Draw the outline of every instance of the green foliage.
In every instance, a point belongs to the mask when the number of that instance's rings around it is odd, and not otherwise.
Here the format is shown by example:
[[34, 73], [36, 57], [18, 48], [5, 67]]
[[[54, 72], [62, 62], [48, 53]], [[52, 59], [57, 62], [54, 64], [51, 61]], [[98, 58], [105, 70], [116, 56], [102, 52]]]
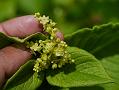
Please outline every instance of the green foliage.
[[[74, 90], [119, 90], [119, 77], [118, 79], [119, 73], [118, 65], [119, 53], [119, 23], [115, 24], [111, 24], [119, 21], [119, 11], [118, 13], [119, 5], [119, 0], [0, 0], [0, 22], [9, 19], [13, 17], [31, 14], [37, 12], [41, 11], [40, 12], [51, 17], [58, 23], [57, 25], [64, 34], [65, 36], [65, 40], [70, 47], [69, 52], [73, 52], [75, 53], [72, 53], [72, 59], [73, 57], [76, 61], [74, 65], [72, 64], [64, 66], [62, 69], [52, 70], [49, 69], [44, 72], [48, 76], [44, 78], [41, 78], [43, 75], [34, 73], [32, 69], [34, 65], [33, 64], [35, 60], [33, 60], [33, 63], [29, 62], [28, 61], [28, 65], [21, 67], [19, 71], [10, 78], [7, 82], [4, 89], [7, 90], [26, 90], [24, 89], [31, 90], [35, 90], [39, 85], [41, 89], [36, 89], [38, 90]], [[0, 49], [12, 44], [24, 44], [24, 42], [29, 41], [44, 40], [47, 38], [43, 34], [39, 33], [31, 35], [23, 39], [22, 39], [15, 37], [11, 37], [7, 36], [2, 33], [0, 33]], [[105, 74], [106, 71], [113, 80], [114, 78], [114, 83], [101, 84], [100, 83], [104, 83], [105, 77], [104, 79], [103, 73], [105, 76], [106, 72]], [[99, 63], [101, 62], [105, 68], [105, 72], [101, 64]], [[111, 22], [113, 23], [106, 24], [104, 23], [109, 23], [107, 22]], [[79, 48], [81, 49], [76, 49], [75, 47]], [[63, 87], [69, 87], [67, 88], [61, 88]], [[84, 61], [83, 64], [80, 62]], [[95, 25], [99, 25], [99, 26], [93, 26]], [[87, 74], [90, 72], [92, 74]], [[47, 78], [47, 81], [45, 80], [44, 79]], [[42, 84], [42, 79], [43, 79], [43, 83]], [[100, 85], [95, 85], [96, 84], [100, 84]], [[82, 87], [78, 87], [79, 86], [84, 86]], [[105, 24], [104, 25], [100, 25], [101, 24]], [[90, 86], [90, 85], [94, 85], [94, 86]], [[39, 78], [36, 77], [39, 76]], [[88, 28], [91, 27], [93, 28]], [[71, 49], [74, 48], [73, 50]], [[73, 78], [71, 77], [74, 76]]]
[[40, 86], [44, 77], [43, 73], [41, 72], [38, 76], [38, 74], [33, 72], [34, 61], [31, 60], [29, 61], [18, 70], [7, 82], [6, 85], [5, 85], [3, 90], [35, 90], [38, 86], [39, 88], [39, 84]]
[[[105, 90], [118, 90], [119, 88], [119, 76], [118, 78], [119, 74], [119, 64], [118, 66], [119, 62], [119, 55], [118, 54], [116, 55], [105, 58], [104, 57], [101, 61], [104, 67], [107, 71], [111, 78], [112, 77], [114, 79], [115, 83], [111, 84], [108, 84], [104, 85]], [[110, 87], [111, 85], [111, 89]]]
[[[87, 28], [79, 29], [79, 30], [75, 32], [74, 27], [76, 26], [71, 26], [71, 23], [66, 23], [67, 24], [63, 26], [67, 28], [66, 30], [68, 30], [68, 28], [72, 27], [73, 29], [73, 30], [68, 32], [73, 32], [75, 33], [73, 33], [65, 36], [65, 40], [69, 46], [67, 50], [71, 54], [71, 58], [74, 59], [75, 63], [71, 64], [67, 64], [62, 67], [63, 68], [53, 70], [49, 68], [38, 73], [35, 73], [33, 70], [34, 63], [36, 60], [35, 54], [32, 58], [34, 58], [33, 60], [29, 61], [18, 70], [7, 82], [4, 87], [4, 90], [27, 90], [25, 89], [32, 90], [37, 90], [40, 86], [40, 90], [45, 89], [41, 86], [47, 87], [45, 88], [50, 87], [47, 89], [52, 90], [118, 90], [119, 88], [119, 77], [118, 79], [119, 73], [118, 67], [119, 51], [119, 47], [118, 49], [119, 43], [119, 23], [114, 24], [112, 23], [105, 24], [103, 25], [95, 26], [92, 28]], [[13, 43], [18, 45], [21, 44], [25, 45], [26, 41], [31, 42], [31, 41], [35, 42], [39, 40], [43, 40], [44, 41], [47, 37], [48, 36], [40, 33], [33, 34], [23, 39], [21, 39], [17, 37], [13, 37], [7, 36], [2, 33], [0, 33], [0, 42], [2, 42], [0, 45], [0, 49], [1, 49], [9, 45], [13, 44]], [[65, 5], [62, 0], [61, 1], [59, 0], [60, 1], [55, 1], [54, 4], [65, 7]], [[76, 4], [72, 4], [73, 0], [70, 1], [66, 0], [65, 2], [67, 7], [70, 5], [72, 5], [71, 9]], [[64, 18], [58, 23], [62, 23], [65, 18], [64, 23], [67, 22], [66, 18], [67, 16], [63, 16], [61, 10], [61, 16], [58, 16]], [[91, 0], [87, 0], [88, 2], [82, 2], [86, 4], [90, 1]], [[38, 2], [40, 1], [35, 1]], [[25, 13], [25, 8], [24, 11]], [[103, 65], [100, 64], [102, 63]]]
[[105, 71], [98, 60], [93, 56], [87, 52], [83, 50], [73, 47], [69, 47], [68, 50], [72, 57], [72, 59], [76, 60], [75, 61], [75, 64], [68, 65], [63, 67], [62, 69], [58, 70], [48, 70], [47, 77], [48, 82], [52, 85], [58, 86], [61, 87], [73, 87], [86, 86], [97, 85], [95, 84], [105, 83], [109, 82], [111, 80], [108, 75], [107, 75]]
[[[98, 58], [101, 59], [101, 58], [116, 54], [118, 54], [119, 52], [119, 47], [118, 49], [119, 44], [118, 39], [119, 41], [119, 26], [118, 22], [117, 24], [108, 23], [110, 24], [106, 24], [98, 26], [94, 26], [93, 28], [89, 28], [79, 29], [78, 31], [66, 36], [65, 39], [65, 40], [69, 46], [73, 46], [81, 48], [88, 51], [94, 55]], [[73, 44], [72, 42], [73, 40]]]
[[[105, 83], [112, 82], [112, 79], [109, 77], [100, 63], [94, 56], [84, 50], [73, 47], [69, 47], [68, 50], [68, 51], [71, 55], [71, 58], [74, 59], [75, 63], [73, 64], [68, 64], [62, 68], [60, 69], [53, 70], [49, 68], [49, 69], [45, 71], [46, 77], [47, 80], [50, 85], [53, 85], [61, 87], [75, 87], [86, 86], [90, 86]], [[32, 64], [28, 64], [28, 66], [26, 65], [22, 67], [24, 68], [20, 68], [20, 70], [9, 79], [6, 84], [4, 90], [9, 90], [19, 89], [23, 88], [23, 90], [26, 89], [33, 88], [33, 90], [35, 90], [41, 84], [43, 77], [42, 79], [42, 74], [36, 73], [33, 72], [33, 66], [34, 62], [33, 60]], [[13, 43], [20, 44], [24, 44], [26, 40], [27, 41], [35, 41], [41, 39], [41, 40], [45, 40], [46, 37], [43, 34], [39, 33], [34, 34], [27, 37], [23, 39], [19, 39], [21, 38], [7, 36], [1, 33], [0, 32], [0, 37], [2, 37], [1, 41], [7, 40], [5, 41], [7, 42], [11, 42], [5, 44], [6, 46]], [[38, 84], [33, 85], [30, 83], [36, 83]], [[31, 84], [31, 87], [29, 87], [29, 84]], [[3, 46], [3, 44], [1, 48], [5, 47]], [[28, 76], [26, 75], [27, 73], [28, 75]], [[15, 82], [18, 81], [20, 82]]]
[[[119, 55], [113, 55], [115, 56], [110, 56], [102, 59], [101, 61], [104, 67], [108, 73], [110, 77], [114, 79], [114, 83], [102, 84], [97, 86], [85, 87], [70, 88], [66, 88], [66, 90], [119, 90], [119, 76], [118, 78], [119, 74], [119, 64], [118, 66], [119, 62]], [[65, 88], [53, 87], [52, 90], [65, 90]]]
[[53, 87], [49, 90], [119, 90], [119, 88], [118, 84], [112, 83], [109, 84], [105, 84], [96, 86], [93, 86], [81, 87], [67, 88]]
[[[118, 83], [119, 85], [119, 76], [118, 78], [119, 74], [119, 64], [118, 66], [119, 62], [119, 55], [118, 54], [113, 56], [107, 57], [102, 59], [101, 61], [104, 67], [112, 78], [117, 82], [115, 83]], [[111, 66], [111, 67], [110, 68], [110, 66]], [[112, 69], [112, 67], [113, 67], [113, 68]]]

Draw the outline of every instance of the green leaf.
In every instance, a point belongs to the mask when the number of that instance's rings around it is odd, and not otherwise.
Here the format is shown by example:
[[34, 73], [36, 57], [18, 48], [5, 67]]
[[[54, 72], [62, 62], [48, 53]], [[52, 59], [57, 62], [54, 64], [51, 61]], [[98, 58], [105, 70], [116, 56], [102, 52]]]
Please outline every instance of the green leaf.
[[18, 43], [16, 44], [20, 43], [24, 43], [26, 41], [35, 41], [33, 40], [37, 41], [35, 40], [41, 40], [39, 39], [44, 40], [46, 39], [46, 36], [41, 33], [37, 33], [30, 35], [23, 39], [21, 39], [17, 37], [6, 36], [6, 35], [0, 32], [0, 42], [3, 42], [0, 44], [0, 48], [2, 48], [9, 45], [13, 43]]
[[119, 85], [114, 83], [111, 83], [107, 84], [97, 85], [99, 86], [95, 85], [96, 86], [90, 86], [80, 87], [66, 88], [56, 87], [52, 86], [50, 90], [119, 90]]
[[10, 39], [2, 33], [0, 31], [0, 48], [4, 48], [3, 47], [12, 43]]
[[110, 76], [119, 84], [119, 55], [113, 55], [115, 56], [106, 57], [108, 58], [103, 58], [101, 61], [104, 67]]
[[80, 87], [66, 88], [57, 87], [51, 86], [53, 87], [49, 90], [119, 90], [119, 84], [111, 83], [107, 84], [104, 84], [92, 86]]
[[[119, 84], [115, 83], [108, 83], [110, 84], [105, 84], [100, 86], [104, 88], [101, 90], [119, 90]], [[94, 88], [94, 90], [95, 90], [95, 89]]]
[[65, 37], [65, 40], [69, 46], [73, 46], [81, 48], [88, 51], [98, 58], [100, 59], [107, 56], [113, 55], [119, 53], [119, 47], [118, 49], [119, 43], [119, 23], [115, 24], [110, 23], [108, 24], [101, 25], [99, 26], [95, 26], [91, 29], [92, 28], [87, 28], [81, 29], [74, 33], [72, 33], [72, 34]]
[[69, 47], [68, 50], [72, 57], [72, 59], [76, 60], [75, 61], [75, 64], [65, 65], [62, 69], [56, 70], [50, 70], [46, 71], [47, 73], [47, 80], [51, 85], [63, 87], [75, 87], [84, 86], [88, 86], [104, 83], [111, 82], [111, 79], [107, 74], [100, 63], [94, 56], [87, 52], [81, 49], [80, 49], [73, 47]]
[[43, 81], [44, 75], [42, 72], [40, 74], [34, 73], [33, 69], [34, 63], [35, 62], [31, 60], [29, 61], [18, 70], [7, 82], [3, 90], [34, 90], [41, 85], [42, 81]]
[[[110, 77], [114, 79], [115, 83], [111, 84], [106, 84], [102, 86], [106, 89], [104, 90], [119, 90], [119, 55], [113, 55], [115, 56], [106, 57], [108, 58], [103, 58], [101, 61], [104, 67], [110, 76]], [[110, 86], [111, 86], [111, 87], [110, 88]]]

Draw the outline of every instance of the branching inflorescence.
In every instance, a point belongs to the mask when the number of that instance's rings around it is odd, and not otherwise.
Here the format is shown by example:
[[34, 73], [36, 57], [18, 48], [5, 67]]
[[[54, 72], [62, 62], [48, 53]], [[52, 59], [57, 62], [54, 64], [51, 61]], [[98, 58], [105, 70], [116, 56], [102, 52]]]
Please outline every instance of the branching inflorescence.
[[34, 55], [38, 57], [35, 59], [37, 59], [33, 69], [34, 71], [39, 72], [42, 70], [48, 69], [50, 67], [53, 69], [60, 68], [67, 63], [72, 63], [75, 61], [71, 59], [71, 55], [68, 53], [67, 48], [67, 44], [59, 38], [56, 35], [57, 30], [58, 32], [58, 28], [56, 28], [56, 23], [54, 22], [50, 19], [49, 18], [49, 17], [44, 16], [46, 15], [41, 16], [40, 13], [36, 13], [35, 16], [35, 17], [39, 22], [40, 23], [42, 24], [44, 29], [43, 28], [43, 32], [44, 32], [48, 33], [46, 35], [48, 36], [46, 40], [38, 40], [34, 42], [30, 41], [32, 42], [27, 42], [27, 47], [30, 48]]

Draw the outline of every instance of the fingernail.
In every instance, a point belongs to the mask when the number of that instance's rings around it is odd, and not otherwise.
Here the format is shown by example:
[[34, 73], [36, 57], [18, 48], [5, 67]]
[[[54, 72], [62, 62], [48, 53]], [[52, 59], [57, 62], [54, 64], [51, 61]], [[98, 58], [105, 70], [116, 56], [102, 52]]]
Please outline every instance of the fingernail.
[[59, 32], [56, 32], [57, 39], [58, 37], [60, 40], [64, 40], [64, 36], [63, 33], [62, 33], [58, 31]]

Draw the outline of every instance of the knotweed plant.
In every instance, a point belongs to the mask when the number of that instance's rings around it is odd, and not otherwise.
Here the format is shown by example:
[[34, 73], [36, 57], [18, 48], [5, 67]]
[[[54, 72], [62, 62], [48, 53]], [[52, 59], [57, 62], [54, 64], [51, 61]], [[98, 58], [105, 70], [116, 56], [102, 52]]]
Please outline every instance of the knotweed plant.
[[[22, 38], [6, 36], [5, 34], [0, 32], [0, 49], [12, 44], [21, 45], [21, 44], [25, 46], [30, 50], [32, 54], [32, 58], [19, 69], [5, 84], [3, 88], [3, 90], [71, 90], [79, 90], [83, 88], [79, 88], [81, 87], [86, 87], [85, 89], [89, 86], [93, 86], [90, 88], [95, 90], [96, 85], [95, 87], [94, 85], [100, 84], [99, 86], [105, 90], [108, 88], [105, 89], [105, 83], [108, 83], [113, 84], [109, 82], [114, 82], [110, 76], [116, 78], [117, 79], [118, 77], [117, 72], [115, 75], [115, 70], [118, 71], [118, 65], [114, 65], [118, 63], [119, 59], [118, 50], [119, 49], [114, 47], [117, 46], [117, 48], [119, 44], [118, 39], [119, 41], [119, 24], [113, 24], [111, 23], [98, 26], [94, 26], [92, 29], [88, 28], [81, 29], [73, 33], [66, 36], [65, 35], [64, 41], [57, 37], [57, 32], [59, 32], [58, 28], [56, 28], [56, 23], [44, 15], [43, 16], [38, 13], [37, 12], [34, 16], [38, 21], [41, 26], [42, 23], [43, 27], [43, 32], [41, 33], [37, 33], [33, 34], [21, 39]], [[105, 71], [104, 67], [101, 64], [101, 63], [105, 66], [107, 71]], [[106, 73], [106, 72], [113, 73], [109, 75]], [[115, 66], [115, 69], [111, 68]], [[106, 84], [107, 87], [109, 85], [107, 84]], [[106, 35], [109, 34], [109, 36]]]
[[36, 13], [35, 16], [35, 17], [39, 22], [40, 23], [43, 25], [43, 32], [48, 33], [46, 34], [47, 38], [47, 39], [43, 41], [44, 40], [38, 40], [34, 42], [26, 42], [27, 46], [27, 48], [30, 48], [33, 54], [33, 55], [37, 56], [36, 62], [33, 69], [34, 71], [39, 72], [42, 70], [47, 69], [50, 67], [52, 67], [52, 69], [60, 68], [67, 63], [73, 63], [74, 61], [75, 60], [71, 59], [71, 55], [67, 52], [67, 47], [68, 45], [66, 43], [56, 36], [57, 31], [58, 33], [58, 28], [56, 28], [56, 23], [54, 22], [50, 19], [49, 18], [49, 17], [44, 16], [46, 15], [41, 16], [40, 13]]

